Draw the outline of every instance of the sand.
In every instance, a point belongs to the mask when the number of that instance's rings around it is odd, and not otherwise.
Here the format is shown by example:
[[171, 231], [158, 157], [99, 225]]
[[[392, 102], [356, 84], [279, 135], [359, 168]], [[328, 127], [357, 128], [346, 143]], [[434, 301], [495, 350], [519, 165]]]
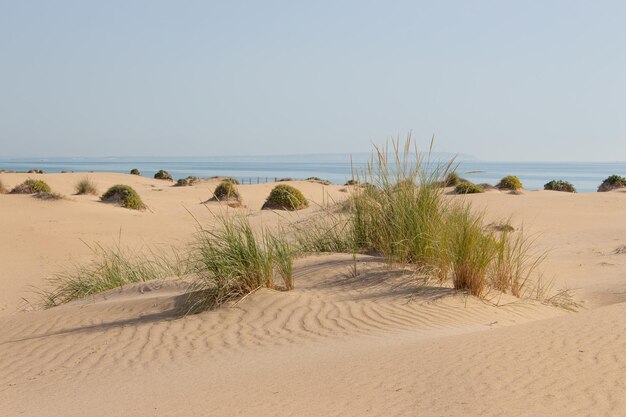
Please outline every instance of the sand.
[[[32, 298], [32, 286], [41, 287], [52, 273], [67, 267], [69, 262], [89, 260], [88, 243], [114, 244], [119, 241], [133, 247], [187, 243], [198, 225], [213, 223], [215, 213], [228, 210], [216, 203], [202, 205], [217, 182], [212, 180], [192, 187], [171, 187], [171, 183], [129, 175], [89, 173], [102, 191], [117, 182], [134, 186], [151, 210], [136, 212], [98, 202], [96, 196], [71, 196], [73, 184], [85, 174], [0, 174], [5, 185], [12, 186], [29, 177], [43, 178], [56, 190], [69, 196], [65, 201], [41, 201], [28, 196], [0, 195], [0, 228], [4, 237], [0, 244], [0, 415], [15, 416], [318, 416], [322, 415], [521, 416], [625, 415], [626, 327], [626, 255], [614, 251], [626, 243], [626, 192], [575, 194], [541, 191], [513, 195], [496, 191], [467, 197], [491, 222], [511, 218], [511, 224], [537, 234], [537, 247], [551, 251], [543, 267], [554, 288], [571, 288], [581, 307], [577, 313], [529, 300], [501, 296], [497, 306], [438, 286], [419, 287], [408, 271], [389, 271], [377, 257], [359, 255], [356, 278], [350, 272], [353, 262], [351, 255], [320, 255], [298, 260], [294, 266], [296, 289], [287, 293], [268, 290], [257, 291], [238, 304], [181, 319], [175, 314], [184, 294], [184, 284], [174, 278], [133, 285], [48, 310], [35, 310], [21, 299]], [[328, 202], [347, 197], [341, 187], [293, 181], [314, 204], [296, 215], [259, 210], [273, 184], [240, 186], [246, 208], [235, 209], [250, 214], [255, 227], [272, 226], [293, 217], [306, 218]]]

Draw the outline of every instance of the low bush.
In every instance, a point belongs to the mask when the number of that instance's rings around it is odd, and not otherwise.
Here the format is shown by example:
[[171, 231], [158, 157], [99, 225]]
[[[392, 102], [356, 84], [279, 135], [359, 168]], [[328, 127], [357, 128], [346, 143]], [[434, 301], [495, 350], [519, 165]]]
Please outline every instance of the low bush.
[[360, 184], [359, 180], [355, 179], [351, 179], [347, 181], [346, 180], [345, 186], [355, 186]]
[[167, 171], [163, 170], [159, 170], [156, 174], [155, 172], [154, 178], [157, 179], [164, 180], [173, 181], [173, 179], [172, 177]]
[[626, 178], [616, 175], [611, 175], [603, 181], [601, 185], [598, 188], [597, 192], [604, 192], [626, 187]]
[[101, 201], [108, 203], [113, 203], [129, 209], [140, 210], [145, 208], [145, 206], [137, 192], [131, 187], [127, 185], [118, 184], [111, 187], [101, 196]]
[[306, 181], [315, 182], [319, 183], [323, 185], [328, 185], [332, 184], [330, 181], [322, 179], [318, 177], [310, 177], [306, 179]]
[[287, 210], [291, 211], [298, 210], [308, 207], [308, 202], [302, 193], [294, 187], [281, 184], [274, 187], [261, 209], [270, 209]]
[[178, 179], [175, 185], [176, 186], [191, 186], [198, 182], [199, 181], [198, 177], [193, 176], [189, 176], [185, 178]]
[[134, 168], [130, 170], [130, 173], [131, 175], [135, 175], [140, 176], [141, 174], [139, 170], [135, 168]]
[[44, 174], [44, 171], [39, 169], [32, 169], [28, 171], [27, 172], [27, 173], [42, 174]]
[[85, 195], [89, 194], [94, 195], [98, 194], [97, 186], [89, 177], [85, 177], [79, 181], [75, 186], [75, 190], [77, 195]]
[[42, 200], [49, 200], [53, 201], [57, 200], [61, 200], [65, 199], [65, 196], [59, 193], [53, 192], [41, 192], [33, 195], [33, 197]]
[[510, 190], [514, 191], [519, 189], [522, 188], [522, 184], [518, 177], [516, 176], [507, 176], [503, 178], [502, 178], [498, 184], [495, 186], [499, 189], [504, 190]]
[[575, 187], [570, 183], [566, 181], [562, 180], [552, 180], [544, 185], [544, 190], [548, 190], [555, 191], [575, 193], [576, 191]]
[[239, 202], [241, 201], [241, 197], [234, 182], [225, 180], [217, 185], [213, 193], [213, 200], [220, 201], [234, 201]]
[[33, 194], [38, 193], [51, 192], [51, 188], [47, 183], [42, 180], [28, 179], [22, 183], [18, 185], [11, 190], [11, 194]]
[[481, 187], [475, 184], [468, 182], [461, 182], [456, 185], [455, 189], [455, 193], [460, 194], [464, 194], [483, 193], [484, 189]]

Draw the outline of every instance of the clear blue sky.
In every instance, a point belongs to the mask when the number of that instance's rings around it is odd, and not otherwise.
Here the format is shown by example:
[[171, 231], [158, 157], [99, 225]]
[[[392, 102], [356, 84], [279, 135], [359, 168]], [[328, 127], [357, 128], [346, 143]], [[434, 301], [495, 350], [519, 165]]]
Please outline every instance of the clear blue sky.
[[618, 1], [198, 1], [0, 0], [0, 158], [20, 156], [191, 155], [241, 155], [368, 151], [372, 142], [381, 143], [391, 135], [404, 134], [409, 130], [425, 145], [435, 133], [437, 150], [464, 153], [491, 160], [626, 160], [626, 2]]

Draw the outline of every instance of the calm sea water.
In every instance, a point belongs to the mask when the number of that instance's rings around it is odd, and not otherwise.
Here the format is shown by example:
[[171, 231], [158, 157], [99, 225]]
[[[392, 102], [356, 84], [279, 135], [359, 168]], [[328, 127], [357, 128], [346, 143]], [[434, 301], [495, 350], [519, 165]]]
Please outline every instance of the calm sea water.
[[[255, 182], [287, 177], [297, 179], [303, 179], [314, 176], [329, 180], [334, 183], [341, 184], [352, 177], [352, 167], [359, 169], [363, 166], [363, 162], [351, 164], [347, 158], [316, 156], [305, 156], [300, 158], [290, 158], [290, 161], [264, 158], [216, 158], [209, 160], [170, 160], [166, 159], [137, 161], [121, 159], [95, 160], [40, 160], [34, 159], [0, 160], [0, 169], [23, 171], [38, 169], [51, 173], [64, 171], [107, 172], [127, 173], [133, 168], [138, 168], [144, 176], [152, 176], [160, 169], [167, 169], [174, 178], [180, 178], [192, 175], [200, 177], [208, 177], [220, 175], [236, 177], [241, 180]], [[604, 163], [534, 163], [461, 161], [457, 170], [460, 175], [476, 183], [497, 183], [499, 179], [506, 175], [517, 175], [522, 181], [526, 189], [543, 189], [544, 184], [553, 179], [562, 179], [573, 183], [579, 192], [594, 192], [605, 177], [614, 174], [626, 176], [626, 162]]]

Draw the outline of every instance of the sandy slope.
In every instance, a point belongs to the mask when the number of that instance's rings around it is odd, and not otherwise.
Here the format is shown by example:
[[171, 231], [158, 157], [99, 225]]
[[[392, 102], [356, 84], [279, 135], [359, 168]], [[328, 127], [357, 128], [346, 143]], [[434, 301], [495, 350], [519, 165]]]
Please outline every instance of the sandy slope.
[[[29, 284], [40, 285], [49, 273], [63, 267], [69, 258], [86, 259], [88, 252], [80, 240], [110, 242], [120, 233], [129, 244], [185, 242], [196, 226], [187, 209], [202, 222], [211, 222], [211, 214], [200, 204], [214, 184], [185, 188], [166, 187], [161, 181], [113, 174], [91, 174], [102, 189], [119, 181], [136, 186], [152, 212], [137, 213], [99, 203], [95, 197], [71, 197], [75, 201], [41, 202], [26, 196], [0, 195], [0, 229], [7, 238], [1, 240], [0, 296], [5, 310], [0, 314], [0, 415], [55, 416], [360, 415], [523, 415], [527, 416], [626, 415], [623, 376], [625, 372], [626, 255], [612, 252], [626, 241], [626, 192], [572, 195], [550, 192], [529, 192], [519, 196], [494, 192], [470, 197], [491, 221], [514, 215], [514, 224], [542, 233], [537, 244], [552, 251], [545, 267], [557, 287], [577, 287], [576, 297], [586, 305], [579, 314], [504, 296], [497, 307], [439, 287], [419, 283], [405, 271], [389, 271], [376, 257], [359, 256], [356, 277], [351, 275], [352, 257], [344, 255], [313, 256], [296, 262], [296, 290], [288, 293], [261, 290], [233, 306], [181, 319], [177, 312], [186, 284], [174, 279], [135, 285], [45, 311], [18, 312], [19, 300]], [[281, 220], [278, 213], [257, 211], [272, 185], [241, 187], [255, 225], [272, 225]], [[320, 203], [326, 191], [336, 200], [346, 195], [336, 187], [297, 183], [307, 196]], [[45, 175], [52, 187], [68, 195], [79, 174]], [[24, 179], [16, 174], [0, 174], [5, 184], [12, 185]], [[315, 207], [298, 215], [306, 217]]]

